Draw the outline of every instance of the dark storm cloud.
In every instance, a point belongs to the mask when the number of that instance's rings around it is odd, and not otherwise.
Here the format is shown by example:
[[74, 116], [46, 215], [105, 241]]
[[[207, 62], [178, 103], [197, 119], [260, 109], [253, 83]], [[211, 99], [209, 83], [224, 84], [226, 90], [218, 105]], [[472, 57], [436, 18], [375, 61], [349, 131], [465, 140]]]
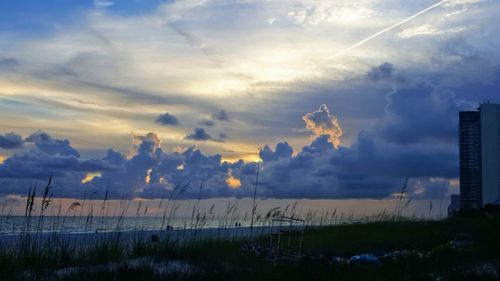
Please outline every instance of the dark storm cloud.
[[[100, 195], [99, 191], [109, 188], [111, 198], [119, 198], [124, 195], [150, 198], [167, 196], [176, 185], [205, 181], [203, 197], [235, 196], [235, 191], [240, 196], [251, 196], [257, 167], [256, 163], [246, 163], [241, 160], [234, 163], [223, 162], [220, 155], [205, 155], [201, 150], [191, 147], [182, 152], [165, 153], [160, 146], [160, 140], [154, 132], [143, 136], [134, 136], [133, 156], [129, 158], [111, 148], [102, 159], [80, 160], [75, 153], [68, 153], [68, 143], [39, 132], [35, 136], [46, 140], [59, 141], [60, 149], [49, 149], [35, 145], [21, 153], [16, 153], [0, 165], [0, 177], [10, 179], [0, 192], [21, 193], [25, 192], [24, 187], [14, 188], [15, 184], [20, 184], [13, 178], [24, 179], [30, 178], [42, 180], [54, 175], [61, 187], [58, 191], [58, 197], [80, 196], [73, 187], [83, 185], [90, 189], [91, 193]], [[275, 150], [266, 145], [262, 150], [261, 179], [259, 186], [259, 196], [266, 197], [289, 198], [305, 197], [314, 198], [383, 198], [397, 191], [401, 183], [401, 179], [407, 177], [447, 177], [452, 178], [456, 176], [456, 151], [448, 146], [403, 145], [386, 143], [372, 131], [362, 133], [354, 145], [337, 149], [328, 141], [328, 135], [322, 135], [304, 147], [294, 157], [292, 148], [287, 142], [277, 143]], [[230, 188], [226, 182], [229, 172], [241, 181], [242, 185], [237, 191]], [[86, 172], [100, 172], [101, 175], [84, 184], [78, 182], [84, 177]], [[183, 194], [186, 199], [198, 196], [196, 189], [192, 187]]]
[[333, 149], [333, 145], [329, 142], [330, 136], [325, 134], [321, 135], [312, 141], [311, 144], [304, 146], [302, 150], [304, 152], [315, 154], [319, 154], [322, 153], [327, 152]]
[[185, 136], [184, 139], [188, 140], [201, 141], [209, 141], [209, 140], [217, 142], [223, 142], [228, 141], [229, 137], [226, 133], [222, 133], [224, 132], [218, 134], [218, 137], [214, 137], [205, 131], [205, 129], [201, 128], [195, 128], [193, 132]]
[[22, 147], [24, 143], [24, 141], [21, 136], [12, 132], [2, 135], [0, 133], [0, 148], [7, 149], [13, 149]]
[[[202, 126], [209, 127], [214, 127], [218, 121], [227, 122], [231, 121], [230, 120], [228, 113], [224, 110], [223, 109], [220, 111], [212, 114], [210, 118], [203, 118], [198, 121], [198, 124]], [[220, 138], [223, 139], [225, 138]]]
[[179, 125], [179, 121], [177, 117], [169, 113], [163, 113], [165, 114], [160, 114], [155, 120], [156, 123], [166, 126], [173, 125]]
[[75, 156], [61, 155], [49, 155], [35, 151], [31, 151], [33, 152], [20, 155], [15, 155], [7, 159], [0, 167], [0, 177], [7, 178], [34, 179], [46, 179], [51, 176], [62, 176], [66, 174], [66, 172], [91, 172], [111, 170], [115, 170], [120, 169], [103, 160], [99, 159], [81, 160]]
[[114, 165], [105, 159], [93, 159], [81, 160], [79, 152], [71, 146], [69, 140], [65, 139], [56, 139], [44, 132], [38, 131], [26, 138], [26, 144], [23, 151], [17, 152], [4, 161], [0, 166], [0, 177], [5, 178], [36, 179], [45, 179], [52, 175], [57, 176], [64, 176], [71, 172], [91, 172], [112, 170], [116, 170], [121, 167]]
[[371, 80], [373, 81], [386, 80], [391, 78], [393, 74], [394, 68], [395, 67], [391, 64], [386, 62], [378, 66], [373, 68], [367, 73], [366, 77]]
[[190, 140], [203, 141], [212, 140], [213, 138], [202, 128], [195, 128], [193, 133], [187, 135], [183, 138]]
[[277, 160], [281, 158], [288, 158], [292, 156], [293, 152], [293, 148], [286, 141], [277, 144], [274, 151], [267, 145], [264, 146], [261, 151], [261, 159], [264, 161], [272, 161]]
[[431, 84], [424, 82], [418, 82], [414, 87], [404, 88], [393, 92], [388, 95], [388, 104], [386, 108], [387, 113], [382, 121], [381, 133], [385, 139], [389, 141], [403, 144], [418, 143], [424, 140], [429, 139], [442, 142], [455, 143], [457, 138], [458, 111], [468, 109], [470, 109], [455, 100], [454, 96], [448, 93], [439, 91]]
[[[385, 198], [398, 191], [405, 177], [416, 179], [424, 178], [444, 178], [452, 179], [457, 177], [458, 163], [457, 149], [448, 145], [421, 144], [417, 145], [410, 145], [388, 144], [375, 134], [371, 132], [362, 132], [354, 145], [337, 149], [333, 148], [326, 135], [318, 138], [304, 148], [295, 156], [270, 162], [264, 162], [264, 169], [262, 173], [262, 193], [266, 196], [287, 198], [292, 197], [325, 198]], [[444, 179], [441, 184], [443, 186], [448, 184]], [[436, 195], [430, 191], [428, 197]]]
[[26, 142], [33, 143], [35, 146], [37, 151], [50, 155], [54, 155], [58, 154], [63, 155], [79, 157], [80, 155], [77, 150], [72, 147], [69, 140], [65, 139], [54, 139], [46, 133], [42, 131], [38, 131], [26, 138]]
[[444, 144], [424, 143], [409, 145], [391, 144], [386, 142], [369, 132], [363, 132], [359, 136], [355, 144], [348, 148], [342, 148], [335, 152], [329, 162], [336, 168], [339, 178], [348, 180], [353, 177], [366, 178], [374, 178], [382, 176], [386, 178], [427, 177], [435, 177], [454, 178], [458, 176], [458, 152], [456, 147]]
[[[101, 187], [108, 182], [114, 183], [109, 187], [115, 195], [131, 194], [148, 198], [166, 196], [177, 185], [185, 185], [192, 183], [183, 193], [183, 197], [192, 198], [198, 195], [197, 186], [201, 180], [205, 180], [204, 197], [231, 196], [231, 188], [227, 186], [226, 180], [228, 176], [228, 171], [238, 165], [222, 162], [220, 155], [206, 155], [195, 147], [191, 147], [181, 152], [166, 153], [159, 146], [158, 138], [153, 132], [141, 138], [135, 148], [136, 154], [128, 160], [123, 157], [119, 157], [116, 152], [111, 152], [112, 157], [123, 162], [124, 171], [111, 171], [105, 172], [99, 177], [92, 180], [88, 185], [97, 188]], [[145, 180], [149, 174], [149, 183]]]
[[[380, 116], [370, 112], [363, 115], [363, 108], [353, 110], [355, 116], [370, 117], [368, 122], [347, 146], [341, 137], [338, 147], [334, 147], [328, 135], [319, 130], [309, 144], [294, 150], [285, 140], [274, 147], [268, 145], [263, 147], [258, 196], [281, 198], [386, 198], [399, 191], [405, 178], [410, 178], [408, 192], [411, 198], [441, 198], [450, 192], [452, 183], [458, 176], [457, 115], [460, 110], [473, 109], [480, 97], [490, 97], [491, 101], [500, 102], [499, 96], [494, 94], [500, 87], [499, 68], [480, 58], [464, 58], [468, 63], [485, 64], [483, 75], [473, 78], [466, 63], [459, 63], [463, 71], [453, 71], [443, 68], [449, 75], [429, 75], [426, 71], [408, 70], [401, 74], [395, 66], [391, 76], [404, 79], [372, 80], [366, 78], [372, 70], [348, 81], [343, 93], [359, 95], [360, 103], [376, 93], [384, 102]], [[2, 184], [2, 193], [22, 193], [21, 188], [17, 189], [21, 178], [29, 177], [43, 179], [52, 174], [64, 187], [60, 192], [60, 196], [75, 196], [74, 186], [85, 186], [100, 196], [110, 183], [110, 195], [117, 198], [124, 195], [152, 198], [167, 196], [176, 185], [191, 183], [182, 198], [194, 198], [198, 196], [196, 187], [202, 179], [205, 183], [202, 197], [239, 196], [252, 196], [258, 163], [240, 160], [234, 163], [223, 162], [221, 155], [207, 155], [195, 147], [188, 148], [181, 152], [168, 153], [162, 150], [158, 136], [153, 133], [134, 137], [133, 154], [128, 157], [115, 150], [108, 150], [102, 159], [83, 160], [78, 157], [79, 153], [67, 140], [53, 138], [42, 132], [38, 132], [27, 138], [21, 153], [17, 152], [0, 165], [0, 176], [9, 182]], [[319, 103], [310, 106], [310, 112], [298, 112], [294, 118], [303, 129], [305, 125], [299, 116], [310, 116], [309, 120], [319, 129], [326, 119], [329, 129], [333, 116], [342, 124], [349, 111], [333, 102], [330, 110]], [[194, 140], [220, 140], [224, 136], [215, 139], [201, 127], [188, 136]], [[97, 177], [85, 184], [80, 183], [86, 172], [102, 172], [101, 177]], [[230, 174], [241, 181], [241, 188], [234, 190], [226, 182]], [[326, 94], [328, 89], [320, 86], [313, 95]], [[487, 94], [474, 94], [473, 89], [485, 89]], [[302, 137], [308, 137], [302, 129]]]

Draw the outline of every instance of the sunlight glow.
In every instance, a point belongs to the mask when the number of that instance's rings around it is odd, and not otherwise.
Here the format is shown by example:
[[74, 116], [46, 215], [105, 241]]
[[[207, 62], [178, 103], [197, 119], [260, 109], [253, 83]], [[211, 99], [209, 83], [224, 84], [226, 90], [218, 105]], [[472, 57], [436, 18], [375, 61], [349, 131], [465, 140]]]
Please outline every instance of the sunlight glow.
[[449, 186], [455, 188], [459, 188], [460, 184], [460, 183], [459, 179], [453, 179], [449, 180]]
[[226, 182], [231, 188], [236, 189], [240, 187], [241, 187], [241, 183], [240, 179], [237, 178], [233, 176], [231, 171], [229, 171], [227, 180], [226, 181]]
[[83, 184], [87, 183], [91, 181], [96, 177], [100, 177], [103, 175], [99, 172], [90, 172], [92, 173], [87, 173], [85, 177], [81, 180], [82, 185]]
[[148, 184], [150, 183], [152, 169], [151, 168], [147, 170], [147, 173], [145, 179], [145, 183]]
[[242, 160], [248, 163], [253, 162], [258, 162], [259, 160], [259, 158], [258, 153], [251, 153], [243, 152], [241, 153], [240, 153], [232, 155], [225, 155], [222, 157], [222, 161], [225, 161], [230, 163], [234, 163], [240, 161], [238, 160]]
[[3, 164], [4, 162], [7, 158], [7, 156], [3, 155], [0, 154], [0, 164]]

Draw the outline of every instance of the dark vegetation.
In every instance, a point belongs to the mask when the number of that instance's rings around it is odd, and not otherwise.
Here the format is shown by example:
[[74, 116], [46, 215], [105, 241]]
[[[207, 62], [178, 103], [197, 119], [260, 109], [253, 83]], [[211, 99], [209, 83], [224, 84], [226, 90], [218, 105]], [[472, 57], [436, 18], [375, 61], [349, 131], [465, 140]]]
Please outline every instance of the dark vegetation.
[[[457, 217], [440, 221], [412, 221], [384, 222], [309, 228], [305, 232], [301, 257], [285, 256], [277, 257], [264, 254], [269, 244], [269, 237], [259, 237], [253, 243], [263, 249], [261, 253], [243, 252], [242, 248], [251, 242], [247, 240], [206, 240], [189, 243], [182, 245], [166, 241], [137, 241], [129, 247], [111, 241], [104, 241], [94, 246], [80, 251], [60, 245], [41, 246], [35, 248], [6, 250], [2, 248], [0, 255], [0, 280], [92, 280], [499, 280], [500, 264], [500, 240], [497, 235], [500, 228], [500, 216], [479, 214], [473, 217]], [[109, 270], [104, 267], [96, 270], [87, 270], [92, 265], [105, 265], [110, 263], [134, 259], [142, 257], [149, 257], [156, 260], [181, 261], [189, 266], [189, 271], [173, 271], [166, 274], [160, 274], [151, 267], [130, 267], [124, 266]], [[410, 255], [397, 259], [386, 261], [379, 266], [371, 265], [349, 264], [333, 262], [333, 257], [341, 257], [348, 258], [357, 254], [376, 253], [387, 253], [398, 250], [413, 250], [423, 253], [421, 257]], [[453, 247], [449, 242], [460, 233], [466, 233], [473, 237], [474, 244], [461, 247]], [[79, 266], [81, 270], [65, 275], [53, 274], [58, 270]]]
[[[91, 243], [79, 241], [69, 243], [67, 236], [55, 227], [48, 237], [44, 234], [43, 227], [47, 209], [52, 204], [50, 179], [39, 199], [40, 204], [35, 204], [35, 187], [28, 193], [23, 230], [14, 244], [0, 240], [0, 280], [194, 280], [455, 280], [500, 280], [500, 209], [490, 206], [481, 211], [462, 212], [451, 218], [436, 221], [402, 217], [401, 212], [406, 204], [402, 195], [397, 203], [395, 215], [381, 214], [368, 218], [362, 223], [344, 224], [344, 215], [334, 212], [321, 214], [319, 224], [337, 224], [330, 226], [318, 226], [313, 224], [316, 214], [308, 213], [303, 217], [306, 223], [304, 234], [284, 229], [281, 242], [277, 248], [276, 236], [271, 235], [254, 237], [253, 241], [250, 237], [197, 238], [196, 233], [203, 228], [203, 218], [197, 206], [194, 210], [190, 222], [195, 233], [190, 240], [181, 242], [170, 237], [167, 226], [176, 209], [176, 202], [172, 194], [165, 202], [163, 216], [159, 217], [164, 235], [124, 242], [120, 238], [120, 220], [128, 207], [124, 201], [114, 213], [120, 214], [115, 234]], [[256, 220], [272, 222], [273, 218], [300, 217], [295, 211], [295, 206], [283, 208], [274, 208], [266, 214], [256, 214]], [[222, 220], [234, 225], [236, 206], [230, 205]], [[368, 253], [376, 262], [362, 263], [354, 261], [351, 257]], [[98, 212], [102, 216], [108, 214], [107, 193]], [[94, 217], [91, 205], [86, 224], [103, 217]], [[58, 218], [61, 217], [60, 227], [66, 219], [59, 208]], [[139, 205], [137, 213], [147, 213], [147, 205], [142, 212]], [[77, 208], [80, 203], [76, 202], [69, 208]], [[175, 191], [181, 192], [185, 187], [176, 187]], [[466, 240], [457, 241], [456, 237], [461, 237]]]

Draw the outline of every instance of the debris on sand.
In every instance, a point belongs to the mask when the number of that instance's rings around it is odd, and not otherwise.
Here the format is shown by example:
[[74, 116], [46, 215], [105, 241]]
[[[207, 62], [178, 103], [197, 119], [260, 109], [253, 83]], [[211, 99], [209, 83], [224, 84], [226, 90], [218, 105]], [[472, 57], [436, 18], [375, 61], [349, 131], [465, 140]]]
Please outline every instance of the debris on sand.
[[61, 279], [70, 277], [82, 272], [88, 273], [91, 272], [117, 272], [123, 269], [147, 269], [152, 271], [155, 275], [162, 276], [167, 276], [173, 274], [177, 274], [188, 275], [194, 272], [195, 270], [194, 266], [186, 262], [178, 260], [169, 260], [157, 259], [150, 257], [141, 257], [141, 258], [125, 260], [123, 261], [110, 263], [105, 265], [99, 265], [80, 267], [70, 267], [61, 269], [53, 272], [53, 276]]
[[379, 267], [377, 266], [382, 266], [382, 264], [379, 259], [375, 256], [371, 254], [360, 254], [362, 255], [357, 255], [353, 256], [349, 259], [351, 264], [363, 266], [374, 266]]
[[461, 233], [461, 234], [457, 234], [453, 240], [451, 242], [450, 240], [450, 245], [455, 248], [459, 249], [468, 247], [474, 245], [475, 242], [474, 241], [471, 234]]

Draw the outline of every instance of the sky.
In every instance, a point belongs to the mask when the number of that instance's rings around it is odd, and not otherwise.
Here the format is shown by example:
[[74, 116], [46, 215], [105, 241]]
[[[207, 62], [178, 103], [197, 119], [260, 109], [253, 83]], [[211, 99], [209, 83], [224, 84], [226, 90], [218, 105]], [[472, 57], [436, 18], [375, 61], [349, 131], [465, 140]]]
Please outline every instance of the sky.
[[79, 198], [83, 193], [100, 198], [108, 189], [110, 198], [164, 198], [176, 191], [185, 198], [252, 197], [257, 170], [259, 174], [258, 196], [263, 198], [374, 199], [390, 198], [400, 191], [405, 178], [409, 178], [406, 194], [413, 199], [437, 199], [458, 192], [458, 111], [474, 110], [480, 102], [500, 102], [500, 43], [498, 19], [500, 2], [496, 0], [401, 1], [391, 0], [345, 0], [331, 1], [309, 0], [188, 0], [182, 1], [138, 0], [111, 1], [2, 0], [0, 6], [0, 196], [26, 195], [30, 187], [37, 186], [41, 189], [49, 177], [53, 177], [54, 197]]

